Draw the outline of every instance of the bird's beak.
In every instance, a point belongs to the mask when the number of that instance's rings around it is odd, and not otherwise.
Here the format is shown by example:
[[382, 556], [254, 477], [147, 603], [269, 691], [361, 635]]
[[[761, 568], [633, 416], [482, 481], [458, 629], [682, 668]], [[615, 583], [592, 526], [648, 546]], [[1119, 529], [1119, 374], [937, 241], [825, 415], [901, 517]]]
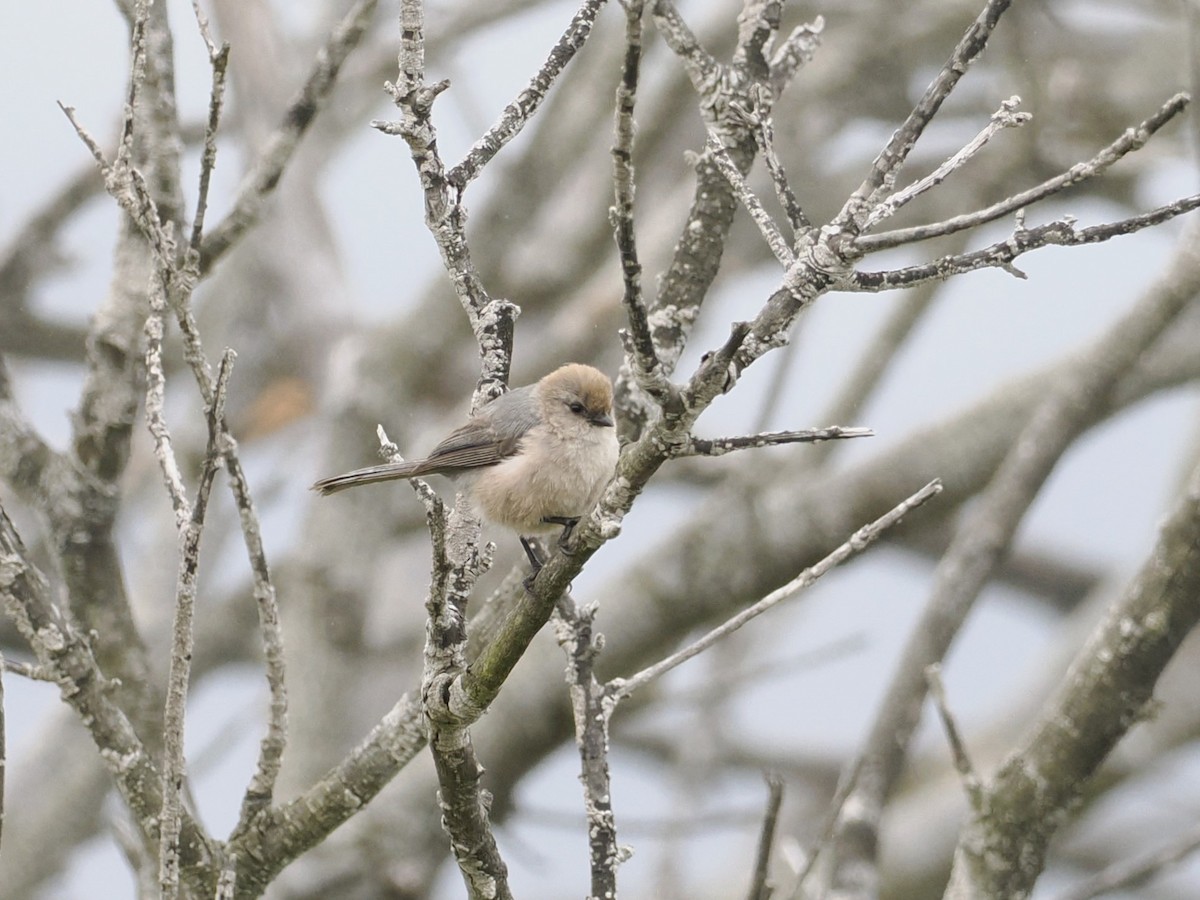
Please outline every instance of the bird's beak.
[[590, 417], [592, 424], [598, 426], [613, 427], [614, 422], [610, 414], [606, 413], [597, 413]]

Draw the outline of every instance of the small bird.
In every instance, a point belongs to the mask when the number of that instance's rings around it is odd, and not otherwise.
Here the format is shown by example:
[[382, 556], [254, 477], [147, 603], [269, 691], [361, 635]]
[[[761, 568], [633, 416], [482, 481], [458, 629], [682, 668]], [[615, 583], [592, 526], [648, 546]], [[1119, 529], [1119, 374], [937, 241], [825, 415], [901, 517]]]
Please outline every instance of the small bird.
[[437, 445], [425, 459], [376, 465], [318, 481], [311, 487], [325, 496], [353, 486], [437, 474], [461, 481], [474, 507], [484, 518], [517, 532], [536, 570], [540, 563], [524, 536], [551, 533], [557, 525], [563, 527], [562, 540], [597, 499], [614, 472], [619, 450], [613, 418], [613, 391], [610, 379], [596, 368], [581, 364], [567, 364], [548, 374], [534, 384], [509, 391], [489, 402]]

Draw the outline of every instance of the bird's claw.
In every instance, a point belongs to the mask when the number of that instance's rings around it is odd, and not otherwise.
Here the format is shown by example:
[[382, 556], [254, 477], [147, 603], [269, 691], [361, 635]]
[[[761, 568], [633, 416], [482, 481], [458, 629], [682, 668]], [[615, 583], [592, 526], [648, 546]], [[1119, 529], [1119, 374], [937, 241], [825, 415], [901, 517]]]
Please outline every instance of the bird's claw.
[[560, 525], [564, 528], [559, 537], [557, 544], [558, 549], [565, 551], [568, 542], [573, 532], [574, 528], [578, 525], [581, 517], [553, 516], [546, 516], [541, 520], [547, 524], [555, 524]]

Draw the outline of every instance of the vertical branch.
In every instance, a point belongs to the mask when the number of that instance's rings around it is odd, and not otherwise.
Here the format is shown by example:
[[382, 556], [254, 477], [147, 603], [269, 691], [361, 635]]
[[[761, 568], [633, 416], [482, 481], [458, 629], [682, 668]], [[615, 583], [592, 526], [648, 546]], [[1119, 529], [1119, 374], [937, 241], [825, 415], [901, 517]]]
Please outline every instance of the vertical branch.
[[812, 228], [812, 224], [803, 210], [791, 186], [782, 162], [776, 153], [774, 130], [769, 107], [763, 110], [760, 105], [757, 128], [755, 135], [759, 150], [765, 162], [778, 198], [791, 228], [794, 243], [795, 239]]
[[461, 498], [446, 522], [435, 494], [418, 492], [426, 506], [435, 551], [434, 578], [428, 599], [424, 670], [422, 680], [422, 695], [431, 751], [438, 779], [443, 822], [470, 897], [503, 900], [512, 896], [507, 883], [507, 868], [499, 852], [489, 821], [490, 794], [480, 786], [483, 770], [474, 750], [468, 726], [446, 709], [450, 685], [466, 668], [466, 619], [468, 598], [478, 576], [490, 560], [478, 554], [476, 530], [464, 521], [472, 515]]
[[461, 185], [453, 184], [438, 151], [436, 130], [431, 117], [433, 102], [450, 84], [445, 80], [430, 85], [425, 82], [423, 6], [420, 0], [401, 0], [401, 34], [397, 82], [385, 85], [402, 114], [399, 122], [373, 121], [372, 126], [384, 133], [401, 136], [408, 145], [424, 193], [426, 226], [435, 240], [456, 295], [467, 317], [480, 349], [482, 369], [473, 400], [473, 410], [503, 391], [511, 365], [513, 323], [520, 309], [509, 301], [490, 297], [475, 268], [465, 234], [466, 210], [461, 201]]
[[783, 780], [778, 774], [768, 773], [766, 778], [769, 794], [757, 851], [755, 869], [747, 900], [770, 900], [773, 891], [769, 878], [769, 863], [783, 797]]
[[163, 898], [172, 900], [179, 894], [179, 838], [181, 826], [182, 793], [186, 770], [184, 750], [184, 726], [194, 638], [193, 626], [199, 564], [200, 543], [211, 489], [221, 457], [221, 424], [227, 384], [233, 353], [226, 352], [218, 372], [213, 402], [207, 413], [209, 434], [195, 502], [180, 536], [181, 556], [177, 587], [172, 647], [164, 719], [163, 809], [160, 821], [159, 882]]
[[590, 885], [589, 900], [604, 900], [617, 897], [617, 867], [631, 855], [629, 849], [618, 846], [612, 801], [609, 762], [609, 723], [615, 707], [606, 686], [597, 682], [594, 673], [595, 658], [603, 648], [603, 636], [593, 632], [595, 605], [579, 606], [569, 594], [564, 594], [558, 606], [557, 638], [567, 655], [567, 676], [574, 720], [575, 737], [581, 760], [580, 779], [583, 785], [590, 860]]
[[667, 401], [670, 391], [654, 345], [641, 286], [642, 267], [638, 256], [634, 220], [635, 171], [633, 157], [635, 123], [634, 112], [638, 86], [643, 36], [643, 0], [628, 0], [624, 3], [626, 18], [626, 44], [621, 78], [616, 95], [615, 131], [612, 152], [615, 201], [611, 214], [624, 285], [623, 300], [629, 327], [621, 333], [628, 361], [638, 385], [660, 405]]
[[[435, 550], [434, 575], [427, 603], [428, 612], [422, 685], [422, 705], [438, 782], [443, 825], [471, 898], [510, 898], [507, 869], [499, 853], [489, 822], [490, 795], [479, 785], [484, 770], [476, 757], [466, 721], [449, 710], [450, 688], [466, 669], [466, 621], [469, 593], [490, 559], [478, 549], [478, 523], [461, 496], [447, 522], [429, 495], [419, 492], [426, 504]], [[474, 332], [482, 359], [481, 374], [472, 404], [476, 409], [505, 384], [511, 362], [512, 324], [518, 309], [508, 301], [491, 299], [475, 269], [465, 234], [465, 210], [461, 203], [461, 184], [452, 189], [437, 147], [437, 134], [431, 118], [433, 100], [450, 85], [445, 81], [429, 86], [425, 81], [423, 4], [418, 0], [401, 0], [398, 82], [387, 87], [401, 112], [401, 121], [372, 123], [381, 131], [402, 136], [409, 147], [425, 197], [425, 222], [436, 242], [458, 298]]]
[[[152, 846], [159, 833], [163, 803], [162, 780], [149, 751], [139, 739], [127, 715], [114, 701], [111, 684], [97, 665], [88, 640], [53, 595], [44, 575], [28, 561], [28, 553], [10, 520], [0, 506], [0, 600], [22, 636], [38, 656], [39, 670], [53, 678], [65, 703], [72, 707], [88, 730], [119, 793], [135, 819], [140, 838], [146, 846]], [[185, 809], [180, 811], [181, 826], [177, 837], [188, 887], [198, 894], [207, 894], [215, 845]]]
[[201, 246], [210, 182], [216, 159], [216, 136], [222, 111], [230, 46], [225, 42], [218, 49], [209, 32], [208, 23], [199, 6], [198, 0], [192, 0], [199, 29], [207, 47], [212, 71], [212, 81], [201, 163], [198, 197], [189, 244], [190, 249], [195, 258], [194, 266], [199, 272]]

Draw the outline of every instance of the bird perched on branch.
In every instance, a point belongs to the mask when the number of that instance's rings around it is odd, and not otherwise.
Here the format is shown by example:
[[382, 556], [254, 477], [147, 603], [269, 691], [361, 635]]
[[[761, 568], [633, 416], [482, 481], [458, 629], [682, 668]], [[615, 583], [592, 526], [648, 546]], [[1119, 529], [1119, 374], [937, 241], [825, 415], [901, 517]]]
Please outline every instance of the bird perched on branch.
[[424, 459], [376, 465], [318, 481], [311, 487], [325, 495], [356, 486], [429, 475], [444, 475], [460, 482], [475, 508], [486, 519], [517, 532], [535, 568], [540, 564], [524, 536], [551, 533], [557, 525], [563, 527], [562, 541], [599, 496], [614, 471], [619, 451], [613, 417], [612, 381], [599, 370], [584, 364], [567, 364], [551, 372], [536, 383], [510, 391], [494, 399], [447, 436]]

